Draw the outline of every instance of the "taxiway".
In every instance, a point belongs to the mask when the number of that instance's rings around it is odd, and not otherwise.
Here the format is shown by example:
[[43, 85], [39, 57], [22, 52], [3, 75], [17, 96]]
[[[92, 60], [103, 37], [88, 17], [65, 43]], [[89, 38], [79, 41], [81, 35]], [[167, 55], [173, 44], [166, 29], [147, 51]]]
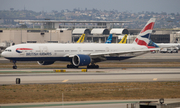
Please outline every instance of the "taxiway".
[[[52, 71], [54, 70], [50, 69], [19, 69], [15, 71], [14, 71], [7, 69], [0, 70], [0, 83], [1, 85], [6, 84], [16, 84], [15, 82], [16, 78], [20, 78], [21, 80], [21, 84], [41, 84], [60, 83], [101, 83], [120, 82], [143, 82], [162, 81], [180, 81], [180, 68], [124, 68], [117, 68], [109, 69], [111, 68], [107, 69], [88, 69], [88, 72], [81, 72], [81, 69], [75, 69], [77, 70], [71, 69], [67, 69], [66, 71], [68, 72], [64, 73], [57, 73]], [[6, 74], [4, 74], [2, 73], [6, 73]], [[9, 74], [7, 74], [7, 73], [11, 73]]]

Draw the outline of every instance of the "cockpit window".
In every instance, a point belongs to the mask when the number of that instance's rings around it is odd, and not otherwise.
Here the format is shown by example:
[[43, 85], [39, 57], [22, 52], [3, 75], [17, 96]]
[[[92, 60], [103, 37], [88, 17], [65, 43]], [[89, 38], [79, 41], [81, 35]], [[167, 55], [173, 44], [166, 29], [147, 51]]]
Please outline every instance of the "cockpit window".
[[11, 50], [9, 49], [7, 49], [4, 51], [11, 52]]

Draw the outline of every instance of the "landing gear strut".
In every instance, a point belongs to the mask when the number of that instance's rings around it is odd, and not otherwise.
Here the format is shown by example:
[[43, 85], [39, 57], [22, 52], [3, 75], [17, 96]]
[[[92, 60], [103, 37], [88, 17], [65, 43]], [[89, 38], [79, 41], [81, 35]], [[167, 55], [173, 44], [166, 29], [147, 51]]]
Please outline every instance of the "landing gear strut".
[[75, 66], [72, 64], [69, 65], [68, 63], [67, 68], [78, 68], [78, 66]]
[[17, 61], [12, 61], [14, 65], [13, 64], [13, 69], [17, 69], [16, 62]]

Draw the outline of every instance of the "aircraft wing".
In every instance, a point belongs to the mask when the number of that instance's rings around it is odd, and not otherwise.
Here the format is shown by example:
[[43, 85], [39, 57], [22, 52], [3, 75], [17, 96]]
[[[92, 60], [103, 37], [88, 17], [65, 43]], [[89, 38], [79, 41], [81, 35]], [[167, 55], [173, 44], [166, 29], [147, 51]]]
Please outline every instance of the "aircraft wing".
[[71, 58], [75, 56], [75, 54], [67, 54], [63, 56], [66, 57], [70, 57]]
[[[110, 55], [114, 55], [127, 54], [131, 54], [141, 52], [145, 52], [143, 53], [152, 51], [156, 50], [160, 50], [160, 48], [150, 48], [152, 49], [148, 49], [136, 50], [124, 51], [120, 51], [108, 52], [94, 53], [87, 53], [83, 55], [88, 55], [92, 57], [92, 58], [100, 56]], [[66, 57], [70, 57], [71, 58], [75, 56], [77, 54], [67, 54], [63, 56]]]
[[90, 56], [101, 56], [108, 55], [112, 55], [119, 54], [117, 55], [122, 54], [127, 54], [131, 53], [144, 52], [148, 52], [156, 50], [160, 50], [160, 48], [150, 48], [152, 49], [147, 49], [137, 50], [123, 51], [107, 52], [97, 53], [91, 53]]
[[168, 43], [166, 44], [156, 44], [161, 48], [175, 48], [179, 46], [180, 44], [179, 43], [175, 44], [177, 43], [170, 44], [172, 43]]

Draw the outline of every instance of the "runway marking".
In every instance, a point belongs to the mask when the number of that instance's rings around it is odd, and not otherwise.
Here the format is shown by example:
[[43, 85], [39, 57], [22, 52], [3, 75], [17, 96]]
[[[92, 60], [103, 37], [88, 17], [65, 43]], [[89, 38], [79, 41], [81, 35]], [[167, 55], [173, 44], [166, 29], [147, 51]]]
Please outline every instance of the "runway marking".
[[62, 82], [66, 82], [70, 79], [65, 79], [67, 80], [63, 80]]
[[153, 81], [156, 81], [157, 79], [158, 78], [153, 78]]

